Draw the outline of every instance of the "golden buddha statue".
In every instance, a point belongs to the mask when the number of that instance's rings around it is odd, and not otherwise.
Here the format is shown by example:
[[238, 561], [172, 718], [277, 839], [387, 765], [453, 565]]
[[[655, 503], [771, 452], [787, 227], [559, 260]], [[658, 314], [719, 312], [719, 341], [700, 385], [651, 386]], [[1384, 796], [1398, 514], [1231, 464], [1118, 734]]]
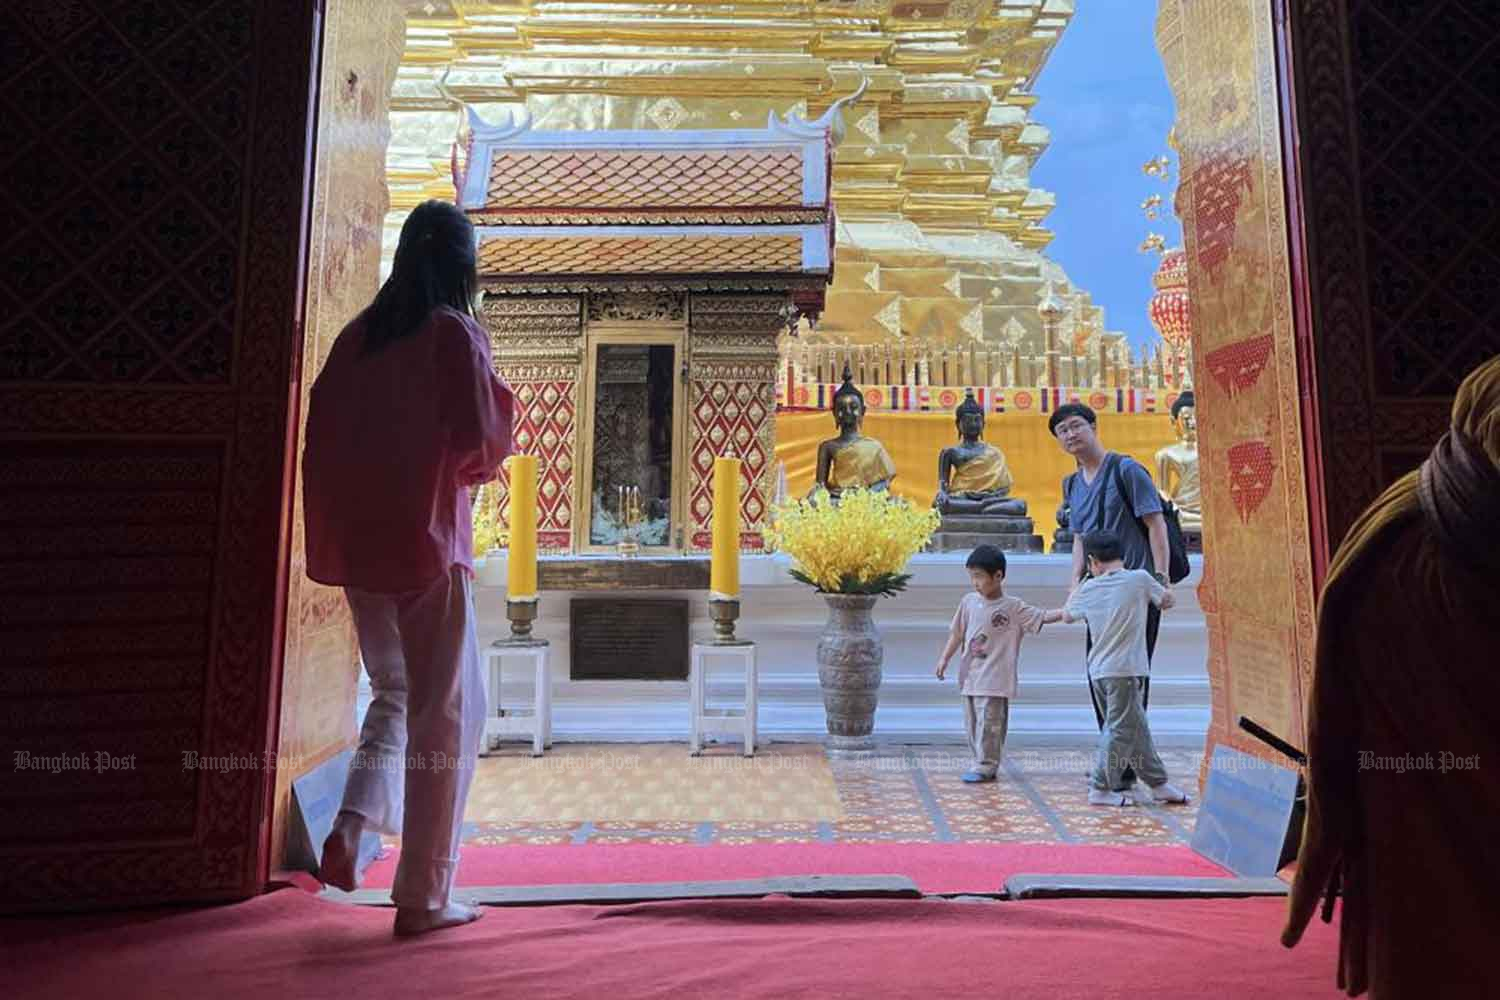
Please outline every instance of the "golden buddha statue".
[[835, 500], [847, 489], [886, 490], [897, 472], [894, 463], [879, 441], [861, 435], [860, 428], [866, 411], [862, 393], [853, 385], [851, 371], [846, 363], [843, 371], [842, 384], [833, 397], [832, 412], [840, 436], [820, 443], [817, 456], [816, 487], [824, 487]]
[[998, 448], [981, 440], [985, 422], [985, 414], [970, 389], [955, 411], [955, 421], [960, 437], [959, 444], [943, 449], [939, 456], [938, 485], [934, 506], [945, 514], [972, 516], [981, 515], [1018, 517], [1026, 514], [1026, 502], [1008, 497], [1014, 481], [1003, 454]]
[[1180, 523], [1185, 531], [1202, 531], [1202, 507], [1195, 413], [1194, 391], [1188, 390], [1179, 394], [1171, 406], [1171, 417], [1178, 441], [1161, 449], [1156, 454], [1158, 487], [1163, 497], [1171, 501], [1178, 511]]

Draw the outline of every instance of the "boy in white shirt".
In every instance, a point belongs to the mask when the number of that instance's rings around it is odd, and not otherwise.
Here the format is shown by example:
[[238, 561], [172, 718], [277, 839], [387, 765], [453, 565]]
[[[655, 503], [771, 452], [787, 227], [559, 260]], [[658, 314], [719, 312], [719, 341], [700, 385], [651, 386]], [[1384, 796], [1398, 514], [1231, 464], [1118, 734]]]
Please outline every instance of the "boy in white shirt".
[[[1086, 622], [1094, 641], [1088, 656], [1088, 675], [1097, 702], [1104, 706], [1104, 721], [1091, 780], [1090, 804], [1122, 806], [1151, 801], [1166, 804], [1187, 803], [1188, 795], [1168, 782], [1166, 770], [1153, 744], [1143, 703], [1143, 679], [1150, 675], [1146, 644], [1147, 610], [1151, 603], [1165, 610], [1175, 604], [1171, 591], [1145, 570], [1125, 570], [1121, 540], [1111, 531], [1095, 531], [1084, 536], [1083, 546], [1090, 576], [1073, 591], [1060, 615], [1063, 622]], [[1150, 792], [1134, 791], [1122, 778], [1127, 765], [1144, 781]]]
[[1003, 550], [986, 543], [975, 548], [965, 562], [974, 590], [963, 597], [952, 622], [949, 638], [934, 670], [938, 680], [944, 679], [949, 660], [962, 649], [958, 679], [964, 706], [966, 732], [974, 757], [974, 766], [961, 777], [968, 784], [996, 780], [1008, 723], [1008, 703], [1016, 694], [1018, 654], [1023, 636], [1039, 632], [1043, 624], [1063, 620], [1061, 611], [1044, 611], [1002, 592], [1007, 563]]

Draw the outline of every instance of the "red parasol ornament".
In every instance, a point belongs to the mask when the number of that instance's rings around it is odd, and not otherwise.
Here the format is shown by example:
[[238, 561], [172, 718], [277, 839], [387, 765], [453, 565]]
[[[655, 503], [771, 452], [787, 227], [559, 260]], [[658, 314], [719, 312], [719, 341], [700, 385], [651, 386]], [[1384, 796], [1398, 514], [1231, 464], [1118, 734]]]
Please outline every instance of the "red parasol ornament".
[[1173, 368], [1173, 388], [1182, 388], [1181, 374], [1182, 362], [1187, 355], [1191, 339], [1190, 303], [1187, 278], [1187, 258], [1183, 249], [1175, 248], [1163, 252], [1161, 263], [1151, 278], [1156, 289], [1148, 304], [1148, 314], [1154, 326], [1171, 352]]

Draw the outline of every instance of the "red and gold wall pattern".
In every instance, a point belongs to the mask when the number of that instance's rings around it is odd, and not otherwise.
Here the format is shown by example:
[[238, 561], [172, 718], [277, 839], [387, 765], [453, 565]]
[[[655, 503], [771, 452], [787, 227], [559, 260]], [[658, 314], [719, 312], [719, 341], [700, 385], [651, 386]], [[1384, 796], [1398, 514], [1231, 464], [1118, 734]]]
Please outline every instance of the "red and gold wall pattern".
[[691, 385], [691, 490], [689, 496], [692, 549], [705, 551], [712, 548], [713, 465], [716, 457], [732, 454], [741, 460], [740, 504], [742, 549], [759, 552], [764, 548], [763, 529], [769, 509], [774, 452], [774, 387], [775, 361], [768, 365], [701, 365], [698, 373], [717, 377], [694, 379]]
[[[513, 436], [517, 452], [538, 456], [538, 546], [542, 551], [563, 552], [571, 547], [573, 523], [573, 486], [575, 470], [577, 402], [577, 377], [571, 379], [559, 378], [543, 381], [520, 381], [512, 384], [516, 405], [516, 418]], [[508, 476], [501, 472], [502, 519], [508, 524]]]
[[[583, 354], [584, 301], [581, 295], [528, 296], [491, 294], [483, 304], [481, 316], [491, 335], [495, 368], [515, 393], [514, 443], [519, 452], [538, 456], [538, 547], [542, 552], [561, 553], [571, 551], [576, 507], [576, 478], [579, 390], [578, 386]], [[508, 524], [509, 500], [507, 473], [502, 469], [499, 479], [499, 509], [502, 523]]]
[[781, 314], [786, 299], [773, 295], [700, 295], [691, 296], [690, 310], [691, 391], [689, 401], [689, 493], [690, 549], [704, 551], [711, 548], [713, 458], [731, 453], [741, 460], [741, 547], [760, 552], [774, 487], [774, 395], [778, 360], [777, 337], [786, 323]]

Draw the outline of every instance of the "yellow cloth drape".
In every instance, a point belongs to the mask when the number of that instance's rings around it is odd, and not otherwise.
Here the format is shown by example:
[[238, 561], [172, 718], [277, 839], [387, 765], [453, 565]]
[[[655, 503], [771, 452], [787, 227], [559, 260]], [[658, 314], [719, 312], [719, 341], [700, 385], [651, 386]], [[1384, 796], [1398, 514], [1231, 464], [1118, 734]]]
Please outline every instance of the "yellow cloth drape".
[[1013, 478], [1007, 467], [1005, 456], [991, 444], [987, 444], [978, 456], [951, 468], [949, 480], [949, 492], [955, 494], [967, 492], [990, 492], [1009, 489], [1013, 484]]
[[[1002, 450], [1014, 480], [1011, 496], [1027, 501], [1038, 532], [1049, 538], [1056, 526], [1055, 513], [1060, 500], [1061, 480], [1077, 467], [1047, 429], [1047, 415], [1034, 413], [989, 415], [984, 438]], [[868, 413], [861, 433], [882, 442], [898, 470], [891, 490], [921, 506], [930, 506], [936, 492], [939, 453], [958, 440], [951, 413]], [[786, 465], [788, 494], [803, 497], [813, 486], [818, 443], [838, 434], [830, 414], [821, 412], [781, 412], [775, 418], [776, 458]], [[1152, 471], [1156, 449], [1176, 439], [1168, 414], [1106, 414], [1099, 417], [1100, 436], [1108, 449], [1127, 454]]]
[[[868, 486], [890, 479], [897, 471], [896, 465], [878, 440], [872, 440], [867, 436], [840, 449], [833, 455], [828, 477], [829, 488], [840, 489]], [[813, 458], [816, 460], [816, 444]]]

